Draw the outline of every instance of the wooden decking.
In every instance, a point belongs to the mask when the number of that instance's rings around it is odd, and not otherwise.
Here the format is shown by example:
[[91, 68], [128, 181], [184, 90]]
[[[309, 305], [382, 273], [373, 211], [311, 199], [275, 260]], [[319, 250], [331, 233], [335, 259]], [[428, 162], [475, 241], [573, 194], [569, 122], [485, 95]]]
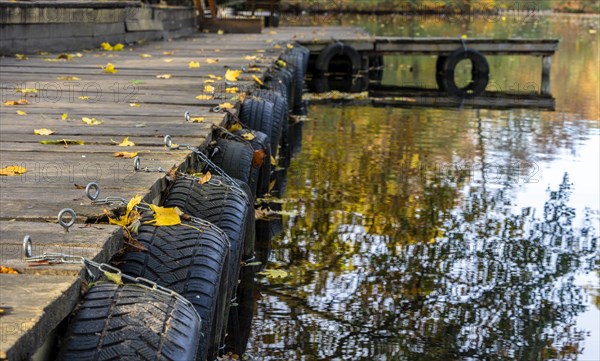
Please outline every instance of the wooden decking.
[[[107, 225], [85, 225], [85, 220], [102, 212], [102, 208], [91, 204], [80, 187], [92, 181], [100, 183], [101, 197], [116, 195], [128, 199], [137, 194], [144, 194], [147, 200], [155, 200], [162, 186], [162, 173], [133, 172], [133, 160], [114, 157], [115, 152], [139, 152], [143, 166], [168, 168], [185, 161], [188, 151], [168, 151], [163, 144], [164, 135], [171, 134], [175, 143], [202, 144], [209, 136], [211, 125], [223, 122], [223, 114], [210, 111], [214, 106], [226, 102], [236, 103], [239, 95], [226, 93], [224, 79], [205, 84], [211, 75], [223, 77], [227, 69], [260, 68], [256, 73], [243, 73], [236, 85], [243, 91], [255, 86], [252, 74], [260, 78], [286, 48], [285, 44], [273, 48], [276, 41], [288, 41], [302, 32], [311, 37], [318, 33], [313, 29], [281, 29], [274, 32], [267, 30], [262, 34], [250, 35], [199, 34], [193, 37], [169, 42], [156, 42], [127, 47], [122, 51], [83, 51], [61, 56], [57, 54], [30, 55], [26, 61], [11, 57], [1, 57], [0, 168], [16, 164], [27, 169], [24, 175], [0, 177], [1, 265], [17, 269], [21, 275], [0, 274], [2, 316], [0, 320], [0, 359], [19, 359], [28, 357], [42, 344], [51, 330], [68, 315], [78, 300], [81, 265], [49, 265], [32, 267], [23, 261], [22, 238], [28, 234], [32, 237], [34, 256], [47, 251], [86, 257], [101, 262], [107, 262], [121, 246], [120, 228]], [[64, 208], [72, 208], [77, 214], [77, 222], [67, 234], [56, 222], [57, 213]], [[41, 144], [40, 140], [82, 140], [84, 145]], [[214, 99], [200, 100], [195, 97], [204, 93], [204, 85], [215, 86]], [[205, 119], [199, 123], [185, 122], [185, 111]], [[47, 136], [34, 135], [34, 129], [49, 128], [55, 133]], [[98, 125], [88, 125], [81, 120], [85, 117], [103, 121]], [[126, 137], [136, 145], [131, 147], [116, 146]], [[102, 70], [109, 63], [113, 64], [118, 72], [111, 74]], [[9, 106], [5, 102], [27, 99], [28, 104]], [[190, 62], [199, 62], [200, 68], [190, 68]], [[25, 89], [36, 89], [34, 93], [21, 93]]]

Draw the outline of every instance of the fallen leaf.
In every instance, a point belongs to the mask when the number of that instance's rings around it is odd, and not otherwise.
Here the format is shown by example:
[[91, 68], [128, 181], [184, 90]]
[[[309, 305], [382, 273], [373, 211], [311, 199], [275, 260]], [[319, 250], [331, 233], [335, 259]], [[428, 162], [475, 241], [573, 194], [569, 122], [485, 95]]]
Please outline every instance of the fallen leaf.
[[78, 77], [74, 76], [61, 76], [56, 78], [58, 79], [56, 80], [67, 81], [75, 81], [82, 80]]
[[214, 49], [214, 52], [221, 52], [221, 49]]
[[223, 103], [219, 104], [219, 108], [220, 107], [223, 109], [233, 109], [234, 107], [234, 105], [228, 102]]
[[113, 47], [109, 44], [111, 43], [106, 42], [102, 42], [104, 43], [100, 43], [102, 44], [100, 45], [103, 50], [108, 51], [112, 51], [113, 49]]
[[122, 142], [118, 144], [118, 146], [125, 147], [131, 146], [135, 146], [135, 143], [129, 140], [129, 137], [125, 137], [123, 141]]
[[213, 74], [208, 74], [209, 79], [210, 78], [219, 81], [217, 80], [222, 80], [222, 77], [221, 76], [217, 76]]
[[204, 92], [209, 93], [214, 93], [215, 89], [213, 86], [209, 85], [205, 85], [204, 88]]
[[224, 34], [224, 30], [218, 30], [217, 33], [219, 35], [223, 35]]
[[231, 132], [235, 132], [240, 130], [243, 129], [242, 125], [240, 123], [236, 122], [232, 124], [228, 127], [228, 130]]
[[162, 54], [166, 56], [169, 56], [174, 54], [174, 52], [172, 51], [163, 51], [163, 52]]
[[40, 141], [40, 144], [44, 144], [63, 145], [73, 144], [76, 145], [84, 145], [85, 143], [84, 141], [78, 140], [65, 139], [61, 139], [59, 140], [44, 140]]
[[212, 177], [212, 175], [210, 171], [207, 171], [206, 174], [202, 175], [199, 180], [198, 182], [199, 184], [203, 184], [209, 181]]
[[116, 68], [115, 67], [112, 63], [107, 63], [105, 67], [103, 68], [104, 72], [109, 73], [113, 73], [113, 74], [117, 72]]
[[89, 100], [89, 96], [79, 96], [79, 99], [82, 100], [86, 101]]
[[46, 128], [41, 128], [39, 129], [34, 129], [34, 134], [37, 135], [50, 135], [54, 133], [55, 132], [51, 130]]
[[207, 64], [215, 64], [219, 62], [219, 59], [209, 58], [207, 58], [206, 61]]
[[271, 156], [271, 161], [270, 159], [271, 164], [273, 167], [277, 166], [277, 161], [275, 157], [273, 156]]
[[150, 207], [154, 213], [154, 219], [144, 223], [151, 224], [157, 226], [170, 226], [177, 225], [181, 223], [180, 215], [184, 214], [178, 207], [166, 208], [150, 204]]
[[4, 104], [6, 106], [25, 105], [30, 103], [29, 102], [27, 99], [18, 99], [20, 100], [12, 101], [5, 101]]
[[17, 273], [19, 272], [12, 268], [3, 266], [0, 266], [0, 274], [19, 274]]
[[108, 215], [110, 225], [111, 224], [115, 224], [125, 228], [141, 217], [140, 213], [134, 211], [134, 208], [141, 203], [142, 197], [136, 194], [137, 195], [129, 200], [126, 209], [126, 213], [117, 219], [110, 217], [109, 212], [104, 209], [104, 213]]
[[253, 80], [257, 83], [262, 86], [264, 85], [263, 81], [255, 75], [252, 75]]
[[467, 34], [462, 34], [461, 37], [461, 39], [467, 39], [468, 38]]
[[62, 60], [68, 60], [68, 61], [75, 57], [73, 56], [75, 55], [64, 53], [62, 53], [57, 56], [57, 59]]
[[63, 121], [67, 119], [68, 115], [68, 113], [63, 113], [61, 117], [61, 121], [62, 119]]
[[251, 67], [246, 70], [249, 72], [260, 72], [261, 70], [261, 68], [259, 67]]
[[19, 60], [26, 60], [29, 58], [26, 55], [22, 54], [15, 54], [15, 58], [17, 58]]
[[115, 284], [119, 285], [123, 285], [123, 283], [121, 275], [118, 273], [112, 273], [107, 271], [103, 271], [103, 273], [107, 280]]
[[17, 93], [27, 94], [30, 93], [36, 93], [38, 92], [37, 89], [33, 88], [18, 88], [14, 91]]
[[277, 32], [272, 30], [268, 33], [271, 35], [273, 35], [277, 34]]
[[99, 120], [97, 120], [94, 118], [83, 117], [82, 120], [83, 123], [90, 125], [99, 125], [103, 123], [103, 121]]
[[203, 117], [191, 117], [189, 121], [192, 123], [199, 123], [203, 122], [205, 118]]
[[207, 79], [205, 80], [204, 81], [205, 84], [209, 83], [213, 83], [216, 81], [212, 79]]
[[189, 68], [192, 69], [196, 68], [200, 68], [200, 63], [196, 61], [190, 61], [188, 65]]
[[74, 187], [77, 189], [84, 189], [87, 187], [85, 186], [74, 183]]
[[120, 43], [118, 43], [114, 45], [113, 48], [114, 51], [122, 51], [124, 49], [124, 45]]
[[14, 176], [23, 174], [27, 172], [27, 169], [24, 167], [12, 165], [0, 169], [0, 176]]
[[142, 58], [152, 58], [152, 55], [151, 54], [147, 54], [146, 53], [138, 55]]
[[280, 278], [284, 278], [288, 276], [288, 274], [286, 271], [277, 269], [267, 269], [265, 270], [257, 273], [257, 274], [267, 276], [265, 277], [273, 279]]
[[244, 139], [250, 141], [255, 139], [256, 137], [253, 133], [249, 132], [245, 133], [242, 136]]
[[21, 110], [17, 110], [16, 113], [17, 114], [21, 116], [27, 115], [27, 112]]
[[293, 49], [294, 47], [294, 45], [288, 43], [287, 46], [288, 49]]
[[244, 60], [250, 60], [248, 61], [255, 60], [257, 59], [257, 56], [255, 55], [246, 55], [248, 56], [244, 56]]
[[161, 75], [156, 75], [156, 78], [161, 79], [169, 79], [173, 76], [170, 74], [159, 74]]
[[211, 95], [206, 94], [202, 94], [195, 97], [195, 98], [199, 100], [211, 100], [215, 98]]
[[164, 62], [169, 63], [175, 60], [170, 58], [168, 59], [163, 59]]
[[114, 158], [115, 157], [119, 157], [127, 159], [130, 159], [136, 157], [138, 154], [138, 152], [117, 152], [113, 153]]
[[233, 94], [237, 94], [239, 92], [239, 88], [237, 87], [230, 87], [226, 88], [226, 93]]
[[132, 107], [139, 107], [142, 105], [138, 103], [129, 103], [129, 106]]
[[[254, 168], [258, 168], [262, 166], [264, 162], [264, 159], [266, 155], [265, 151], [261, 149], [254, 151], [253, 156], [252, 165]], [[246, 133], [245, 135], [249, 134], [253, 136], [251, 133]]]
[[231, 82], [233, 82], [237, 81], [238, 78], [242, 72], [241, 70], [233, 70], [229, 69], [227, 71], [226, 70], [225, 79]]

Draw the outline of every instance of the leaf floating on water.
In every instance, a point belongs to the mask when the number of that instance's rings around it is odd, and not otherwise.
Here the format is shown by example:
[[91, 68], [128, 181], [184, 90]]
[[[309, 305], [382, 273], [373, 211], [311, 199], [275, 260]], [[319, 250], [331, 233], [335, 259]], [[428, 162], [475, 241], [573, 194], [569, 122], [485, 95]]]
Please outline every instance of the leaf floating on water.
[[23, 116], [27, 115], [27, 112], [21, 110], [17, 110], [16, 113], [17, 114], [21, 116]]
[[97, 120], [94, 118], [83, 117], [82, 120], [83, 123], [90, 125], [99, 125], [103, 123], [103, 121], [99, 120]]
[[65, 139], [61, 139], [59, 140], [44, 140], [40, 141], [40, 144], [46, 144], [61, 145], [65, 145], [65, 146], [70, 144], [75, 145], [84, 145], [85, 143], [84, 141], [78, 140]]
[[229, 69], [227, 71], [226, 70], [225, 79], [231, 82], [236, 82], [241, 74], [243, 72], [240, 70], [233, 70]]
[[18, 99], [20, 100], [12, 101], [5, 101], [4, 104], [6, 106], [25, 105], [29, 104], [29, 101], [26, 99]]
[[118, 273], [113, 273], [106, 271], [103, 272], [107, 280], [118, 285], [123, 285], [123, 283], [121, 275]]
[[54, 133], [55, 132], [51, 130], [46, 128], [42, 128], [40, 129], [34, 129], [34, 134], [37, 135], [50, 135]]
[[127, 159], [130, 159], [136, 157], [138, 154], [138, 152], [117, 152], [113, 153], [114, 158], [115, 157], [119, 157]]
[[170, 74], [160, 74], [155, 76], [157, 77], [155, 78], [162, 79], [171, 79], [172, 77], [172, 75]]
[[257, 274], [266, 276], [266, 277], [270, 279], [285, 278], [289, 275], [286, 271], [278, 269], [269, 269], [262, 271], [257, 273]]
[[144, 223], [151, 224], [157, 226], [171, 226], [181, 224], [181, 220], [180, 217], [183, 213], [178, 207], [166, 208], [150, 204], [150, 207], [154, 213], [154, 219]]
[[196, 61], [190, 61], [188, 65], [189, 68], [191, 69], [200, 68], [200, 63]]
[[13, 165], [12, 165], [0, 169], [0, 176], [15, 176], [23, 174], [27, 172], [27, 169], [24, 167]]
[[117, 144], [118, 146], [122, 147], [135, 146], [135, 143], [129, 140], [129, 137], [125, 137], [123, 141], [122, 142]]

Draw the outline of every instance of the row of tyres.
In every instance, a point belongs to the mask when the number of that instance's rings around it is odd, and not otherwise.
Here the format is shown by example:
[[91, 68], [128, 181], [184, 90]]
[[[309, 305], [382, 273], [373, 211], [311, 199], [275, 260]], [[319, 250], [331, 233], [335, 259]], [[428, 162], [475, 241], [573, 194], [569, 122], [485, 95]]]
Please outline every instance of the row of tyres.
[[[240, 353], [244, 351], [248, 330], [240, 330], [240, 320], [249, 318], [247, 314], [240, 314], [239, 299], [253, 297], [238, 290], [242, 265], [255, 261], [255, 257], [266, 263], [267, 254], [264, 237], [259, 237], [259, 243], [255, 244], [257, 231], [254, 206], [256, 199], [268, 195], [281, 195], [283, 183], [280, 170], [287, 168], [297, 142], [290, 114], [306, 114], [302, 94], [309, 53], [308, 49], [295, 45], [288, 50], [266, 74], [264, 84], [244, 99], [238, 116], [229, 112], [224, 127], [214, 127], [212, 141], [197, 152], [192, 166], [193, 172], [212, 173], [209, 180], [192, 175], [167, 178], [169, 184], [161, 198], [161, 207], [179, 207], [185, 215], [181, 224], [170, 226], [155, 226], [144, 223], [153, 216], [144, 213], [136, 238], [137, 244], [113, 259], [113, 265], [122, 272], [124, 282], [97, 281], [89, 290], [71, 317], [58, 354], [59, 360], [213, 360], [227, 352]], [[137, 282], [126, 281], [136, 278]]]

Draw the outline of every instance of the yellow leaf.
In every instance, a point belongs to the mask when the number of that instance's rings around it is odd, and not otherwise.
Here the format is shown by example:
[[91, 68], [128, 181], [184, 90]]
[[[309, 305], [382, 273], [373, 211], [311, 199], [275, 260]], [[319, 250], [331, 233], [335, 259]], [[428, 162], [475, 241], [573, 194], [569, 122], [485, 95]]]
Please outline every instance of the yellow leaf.
[[163, 52], [162, 54], [166, 56], [174, 55], [172, 54], [175, 52], [171, 51], [163, 51]]
[[267, 269], [265, 270], [257, 273], [257, 274], [266, 276], [266, 277], [271, 279], [284, 278], [288, 276], [288, 274], [286, 271], [277, 269]]
[[120, 43], [118, 43], [114, 45], [113, 48], [114, 51], [122, 51], [124, 49], [124, 45]]
[[263, 81], [255, 75], [252, 75], [253, 80], [257, 83], [262, 86], [264, 85]]
[[15, 58], [17, 58], [19, 60], [26, 60], [29, 58], [26, 55], [22, 54], [15, 54]]
[[129, 106], [132, 107], [139, 107], [142, 105], [138, 103], [129, 103]]
[[57, 59], [62, 60], [70, 60], [74, 58], [74, 55], [70, 54], [62, 53], [57, 56]]
[[242, 125], [240, 123], [236, 122], [235, 123], [229, 126], [228, 129], [231, 132], [235, 132], [240, 130], [243, 129]]
[[117, 152], [113, 153], [114, 158], [115, 157], [119, 157], [127, 159], [130, 159], [136, 157], [138, 154], [138, 152]]
[[12, 101], [5, 101], [4, 104], [6, 106], [25, 105], [29, 104], [29, 101], [26, 99], [18, 99], [20, 100]]
[[117, 71], [115, 67], [112, 63], [107, 63], [105, 67], [103, 68], [105, 73], [116, 73]]
[[14, 176], [23, 174], [27, 172], [27, 169], [24, 167], [12, 165], [0, 169], [0, 176]]
[[121, 275], [118, 273], [112, 273], [107, 271], [103, 271], [104, 275], [108, 281], [118, 285], [123, 285], [123, 283]]
[[200, 123], [204, 121], [204, 117], [191, 117], [190, 120], [190, 122], [195, 123]]
[[37, 135], [50, 135], [54, 133], [55, 132], [51, 130], [46, 128], [42, 128], [40, 129], [34, 129], [34, 134]]
[[199, 100], [211, 100], [215, 98], [211, 95], [206, 94], [202, 94], [195, 97], [195, 98]]
[[295, 47], [293, 45], [288, 43], [287, 46], [288, 49], [292, 49]]
[[222, 103], [218, 105], [223, 109], [230, 109], [234, 108], [234, 105], [228, 102], [224, 102], [226, 103]]
[[221, 49], [214, 49], [214, 52], [221, 52]]
[[40, 144], [44, 144], [63, 145], [67, 146], [68, 144], [83, 145], [85, 144], [85, 142], [80, 140], [62, 139], [58, 140], [44, 140], [40, 141]]
[[216, 81], [212, 79], [207, 79], [203, 81], [205, 82], [204, 83], [206, 84], [210, 83], [214, 83]]
[[239, 76], [242, 72], [241, 70], [233, 70], [229, 69], [226, 71], [225, 78], [225, 79], [231, 82], [236, 82]]
[[130, 200], [127, 205], [127, 209], [126, 214], [128, 216], [130, 212], [134, 209], [134, 207], [140, 204], [142, 199], [142, 196], [136, 194], [136, 196], [131, 199]]
[[169, 63], [175, 60], [173, 59], [172, 59], [168, 58], [170, 59], [163, 59], [164, 62]]
[[277, 167], [277, 161], [275, 157], [273, 156], [271, 156], [271, 165], [275, 167], [276, 165]]
[[200, 68], [200, 63], [196, 61], [190, 61], [188, 65], [190, 69], [199, 68]]
[[199, 181], [198, 182], [199, 184], [203, 184], [209, 181], [212, 177], [212, 175], [210, 171], [207, 171], [207, 173], [201, 176]]
[[169, 79], [173, 76], [170, 74], [159, 74], [161, 75], [157, 75], [155, 76], [159, 79]]
[[36, 93], [38, 92], [37, 89], [33, 88], [18, 88], [14, 91], [17, 93], [27, 94], [30, 93]]
[[170, 226], [177, 225], [181, 223], [180, 215], [184, 214], [176, 207], [170, 208], [166, 208], [150, 204], [150, 207], [154, 213], [154, 219], [144, 223], [148, 224], [152, 224], [156, 226]]
[[83, 117], [82, 120], [83, 123], [90, 125], [99, 125], [103, 123], [103, 121], [99, 120], [97, 120], [94, 118]]
[[125, 137], [123, 141], [122, 142], [118, 144], [118, 146], [125, 147], [131, 146], [135, 146], [135, 143], [129, 140], [129, 137]]
[[82, 100], [86, 101], [89, 100], [89, 96], [79, 96], [79, 99]]
[[114, 48], [110, 45], [111, 44], [107, 42], [103, 42], [102, 44], [101, 42], [101, 48], [106, 51], [112, 51], [113, 49]]
[[68, 113], [63, 113], [61, 117], [61, 121], [62, 119], [63, 121], [67, 119], [68, 115]]
[[248, 56], [244, 56], [244, 60], [256, 60], [257, 58], [257, 56], [253, 55], [246, 55]]
[[468, 38], [467, 34], [462, 34], [461, 37], [461, 39], [467, 39]]
[[[19, 274], [17, 273], [19, 272], [12, 268], [3, 266], [0, 266], [0, 274]], [[2, 315], [1, 312], [0, 315]]]
[[272, 47], [275, 49], [279, 49], [282, 47], [278, 44], [277, 44]]
[[251, 67], [247, 69], [249, 73], [250, 72], [260, 72], [261, 70], [261, 68], [259, 67]]
[[17, 110], [16, 113], [21, 116], [27, 115], [27, 114], [26, 112], [21, 110]]
[[230, 87], [226, 88], [226, 93], [233, 94], [235, 94], [239, 92], [239, 88], [237, 87]]
[[204, 88], [204, 92], [209, 93], [214, 93], [215, 89], [213, 86], [209, 85], [205, 85]]
[[150, 54], [144, 54], [146, 53], [138, 55], [142, 58], [152, 58], [152, 55]]
[[209, 58], [207, 58], [206, 61], [207, 64], [215, 64], [219, 62], [219, 59]]
[[125, 228], [136, 220], [142, 216], [137, 212], [133, 211], [135, 207], [141, 203], [142, 197], [136, 194], [136, 196], [129, 200], [126, 209], [126, 213], [117, 219], [110, 217], [109, 212], [104, 209], [104, 213], [108, 216], [110, 224], [115, 224]]
[[217, 33], [219, 35], [223, 35], [224, 33], [224, 31], [222, 30], [218, 30]]
[[222, 77], [214, 75], [215, 74], [208, 74], [209, 79], [210, 78], [219, 81], [217, 80], [222, 80]]
[[255, 135], [249, 132], [248, 133], [244, 133], [242, 136], [244, 139], [250, 141], [256, 138]]
[[78, 77], [74, 76], [61, 76], [56, 78], [58, 79], [56, 80], [67, 81], [75, 81], [82, 80]]

